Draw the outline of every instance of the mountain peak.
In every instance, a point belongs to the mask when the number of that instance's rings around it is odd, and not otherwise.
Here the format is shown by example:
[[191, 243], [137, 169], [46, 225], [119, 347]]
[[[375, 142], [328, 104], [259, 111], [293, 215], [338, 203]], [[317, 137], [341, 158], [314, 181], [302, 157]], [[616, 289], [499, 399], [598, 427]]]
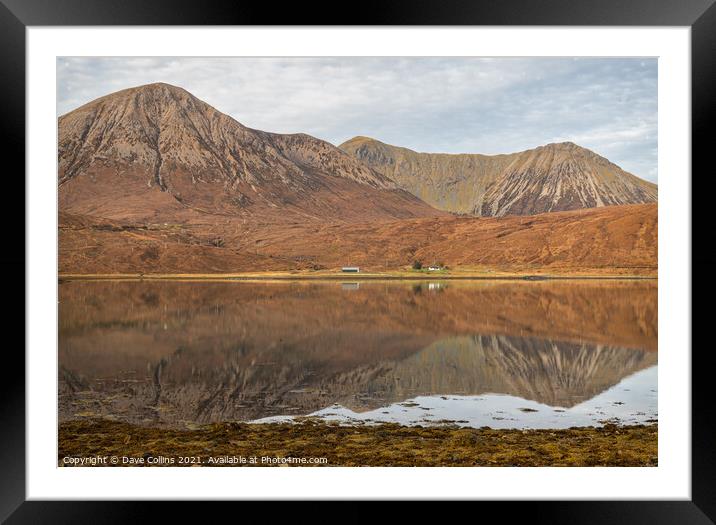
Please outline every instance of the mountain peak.
[[190, 100], [200, 102], [197, 98], [183, 88], [166, 83], [161, 82], [157, 82], [123, 89], [95, 99], [60, 117], [60, 120], [73, 113], [91, 110], [102, 107], [118, 104], [128, 104], [131, 100], [134, 107], [139, 107], [148, 102], [154, 103], [161, 102], [166, 103], [172, 101], [183, 101]]
[[560, 150], [564, 150], [587, 149], [569, 140], [566, 140], [562, 142], [551, 142], [540, 147], [534, 149], [546, 148], [544, 149]]
[[587, 151], [594, 153], [587, 148], [571, 141], [564, 141], [558, 142], [549, 143], [542, 147], [556, 150]]
[[164, 82], [159, 81], [155, 82], [146, 84], [138, 86], [134, 89], [166, 89], [187, 92], [185, 89], [175, 85]]
[[342, 150], [344, 146], [349, 147], [358, 147], [363, 144], [369, 143], [376, 144], [381, 144], [383, 143], [373, 138], [367, 136], [357, 135], [347, 140], [338, 146]]
[[[58, 164], [60, 195], [67, 208], [81, 213], [102, 214], [108, 218], [127, 217], [130, 213], [153, 214], [159, 209], [170, 209], [173, 217], [177, 211], [211, 212], [230, 216], [257, 213], [272, 217], [289, 208], [311, 218], [320, 213], [337, 218], [375, 216], [385, 218], [444, 215], [400, 188], [391, 180], [326, 142], [306, 134], [281, 135], [248, 128], [177, 86], [158, 82], [126, 89], [95, 100], [59, 118]], [[154, 201], [148, 207], [139, 195], [147, 195]], [[351, 202], [350, 210], [346, 210], [345, 202]], [[106, 202], [97, 201], [110, 195]]]
[[566, 141], [562, 142], [556, 142], [550, 143], [528, 150], [522, 153], [533, 152], [548, 152], [557, 155], [563, 155], [592, 157], [602, 159], [607, 163], [607, 160], [593, 151], [587, 148], [570, 141]]
[[595, 152], [569, 141], [552, 143], [516, 153], [499, 155], [422, 153], [362, 137], [356, 137], [339, 146], [345, 151], [396, 182], [400, 186], [435, 207], [457, 213], [492, 216], [523, 215], [614, 205], [653, 202], [657, 200], [657, 186], [623, 170]]
[[549, 143], [544, 147], [563, 148], [569, 148], [567, 149], [576, 148], [580, 148], [585, 149], [571, 141], [564, 141], [560, 142]]
[[376, 139], [366, 136], [361, 135], [358, 135], [344, 142], [352, 142], [356, 141], [358, 142], [373, 141], [378, 142]]
[[133, 94], [169, 94], [177, 96], [188, 96], [195, 99], [197, 98], [184, 88], [171, 84], [163, 82], [154, 82], [124, 89], [107, 95], [102, 98], [108, 98], [115, 97], [119, 98], [124, 95]]

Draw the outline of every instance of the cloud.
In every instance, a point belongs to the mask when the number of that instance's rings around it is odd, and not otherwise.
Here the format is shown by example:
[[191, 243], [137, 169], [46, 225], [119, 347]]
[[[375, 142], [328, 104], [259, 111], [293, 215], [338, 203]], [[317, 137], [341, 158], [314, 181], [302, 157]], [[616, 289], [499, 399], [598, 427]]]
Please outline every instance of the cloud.
[[657, 181], [657, 60], [649, 58], [437, 58], [341, 57], [307, 58], [60, 57], [57, 61], [57, 110], [60, 115], [108, 93], [128, 87], [160, 81], [178, 85], [249, 127], [282, 133], [304, 132], [338, 144], [356, 135], [364, 135], [420, 151], [493, 154], [520, 151], [550, 142], [570, 140], [593, 150], [640, 177]]

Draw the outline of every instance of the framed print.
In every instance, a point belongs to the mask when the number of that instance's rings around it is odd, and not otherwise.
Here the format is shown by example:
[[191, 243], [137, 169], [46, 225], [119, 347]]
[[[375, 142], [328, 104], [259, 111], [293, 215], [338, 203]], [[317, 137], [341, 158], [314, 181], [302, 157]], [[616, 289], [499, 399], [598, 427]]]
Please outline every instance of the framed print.
[[69, 0], [52, 4], [6, 1], [2, 7], [6, 158], [20, 159], [26, 177], [7, 176], [27, 198], [8, 218], [7, 269], [25, 275], [24, 314], [13, 308], [8, 321], [25, 319], [24, 360], [17, 354], [6, 386], [2, 517], [13, 523], [47, 520], [75, 523], [87, 500], [112, 519], [126, 521], [135, 500], [531, 500], [518, 507], [545, 522], [709, 522], [716, 513], [705, 352], [692, 342], [692, 291], [692, 262], [712, 264], [706, 178], [693, 193], [693, 174], [704, 169], [713, 105], [716, 8], [709, 2], [658, 3], [523, 2], [418, 4], [398, 2], [319, 22], [292, 6], [278, 14], [268, 6], [158, 2], [150, 6]]

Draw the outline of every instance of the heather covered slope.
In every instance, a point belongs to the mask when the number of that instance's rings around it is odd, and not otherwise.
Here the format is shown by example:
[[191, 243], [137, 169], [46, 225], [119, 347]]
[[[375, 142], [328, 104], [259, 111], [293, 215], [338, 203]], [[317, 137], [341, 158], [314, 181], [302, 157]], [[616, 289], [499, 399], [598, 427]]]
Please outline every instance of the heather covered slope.
[[518, 153], [502, 155], [420, 153], [365, 137], [356, 137], [338, 146], [344, 151], [393, 180], [400, 186], [435, 207], [457, 213], [481, 216], [529, 215], [552, 211], [561, 211], [615, 205], [657, 202], [657, 186], [628, 173], [606, 159], [587, 149], [570, 142], [551, 144]]
[[65, 214], [60, 215], [60, 273], [230, 273], [290, 270], [336, 270], [347, 264], [358, 265], [365, 271], [408, 269], [415, 259], [427, 264], [442, 263], [454, 270], [470, 269], [524, 273], [641, 275], [657, 276], [658, 221], [657, 205], [618, 206], [535, 215], [527, 217], [477, 218], [464, 217], [428, 218], [353, 223], [251, 225], [233, 217], [205, 224], [151, 224], [111, 221]]

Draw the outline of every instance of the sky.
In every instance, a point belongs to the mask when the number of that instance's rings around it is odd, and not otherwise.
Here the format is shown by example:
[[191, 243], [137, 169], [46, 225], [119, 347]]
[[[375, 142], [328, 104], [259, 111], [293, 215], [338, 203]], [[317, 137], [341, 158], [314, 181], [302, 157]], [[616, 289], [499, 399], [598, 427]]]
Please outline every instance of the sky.
[[448, 57], [204, 58], [188, 57], [58, 57], [57, 62], [57, 115], [62, 115], [93, 99], [121, 89], [159, 81], [179, 86], [250, 128], [279, 133], [307, 133], [337, 145], [359, 134], [422, 152], [498, 154], [521, 151], [553, 142], [570, 141], [590, 149], [638, 176], [657, 183], [657, 58], [494, 58]]

